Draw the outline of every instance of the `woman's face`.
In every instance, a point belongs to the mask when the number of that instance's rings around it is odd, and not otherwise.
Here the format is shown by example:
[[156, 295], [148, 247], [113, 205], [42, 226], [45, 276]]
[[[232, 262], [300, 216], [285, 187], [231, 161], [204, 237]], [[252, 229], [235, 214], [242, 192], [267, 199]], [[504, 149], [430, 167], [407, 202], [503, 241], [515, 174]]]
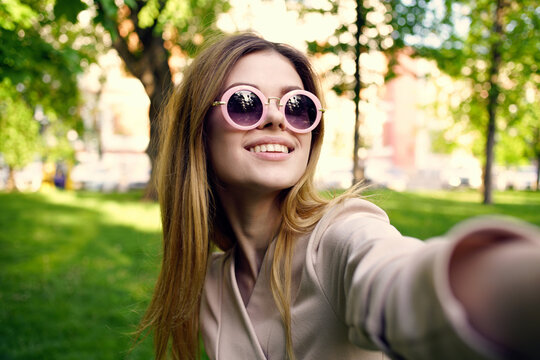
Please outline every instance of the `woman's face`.
[[[209, 113], [208, 124], [208, 145], [212, 167], [221, 184], [228, 190], [239, 190], [246, 193], [254, 191], [261, 192], [275, 192], [293, 186], [305, 172], [310, 152], [311, 133], [299, 134], [285, 128], [284, 118], [277, 105], [276, 100], [271, 99], [265, 119], [259, 127], [245, 131], [234, 128], [225, 120], [219, 106], [213, 107]], [[303, 89], [302, 81], [295, 69], [288, 59], [274, 51], [263, 51], [246, 55], [237, 62], [226, 79], [221, 93], [235, 85], [250, 85], [260, 90], [266, 98], [279, 97], [294, 89]], [[285, 153], [283, 146], [288, 149]]]

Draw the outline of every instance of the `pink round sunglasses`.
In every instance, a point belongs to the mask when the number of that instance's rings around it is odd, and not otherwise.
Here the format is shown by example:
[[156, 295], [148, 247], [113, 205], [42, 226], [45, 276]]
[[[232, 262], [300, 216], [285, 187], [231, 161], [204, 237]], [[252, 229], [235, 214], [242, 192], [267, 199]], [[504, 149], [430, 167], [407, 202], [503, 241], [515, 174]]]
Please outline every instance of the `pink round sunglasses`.
[[280, 97], [270, 97], [266, 98], [260, 90], [254, 87], [247, 85], [239, 85], [228, 89], [223, 95], [220, 101], [215, 101], [211, 106], [217, 106], [226, 105], [221, 107], [222, 113], [226, 121], [232, 126], [241, 130], [248, 130], [253, 129], [261, 125], [266, 117], [267, 109], [271, 99], [275, 100], [280, 111], [284, 116], [286, 127], [297, 133], [307, 133], [313, 130], [319, 123], [324, 111], [318, 98], [313, 94], [305, 90], [293, 90]]

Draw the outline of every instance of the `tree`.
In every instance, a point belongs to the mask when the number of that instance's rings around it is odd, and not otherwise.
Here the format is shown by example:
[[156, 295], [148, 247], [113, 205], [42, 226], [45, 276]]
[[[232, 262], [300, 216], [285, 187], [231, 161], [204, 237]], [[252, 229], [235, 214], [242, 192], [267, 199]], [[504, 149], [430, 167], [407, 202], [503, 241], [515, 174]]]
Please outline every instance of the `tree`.
[[14, 175], [13, 170], [24, 166], [30, 162], [39, 151], [39, 124], [33, 119], [33, 112], [29, 105], [21, 99], [20, 95], [9, 79], [4, 79], [0, 84], [0, 97], [2, 101], [0, 104], [0, 152], [3, 156], [3, 161], [9, 166], [9, 173], [7, 187], [8, 191], [13, 190], [14, 186]]
[[360, 91], [361, 87], [360, 70], [360, 57], [363, 49], [361, 45], [360, 38], [364, 27], [366, 23], [366, 18], [364, 10], [360, 0], [356, 0], [356, 17], [355, 46], [354, 50], [355, 58], [355, 71], [354, 92], [355, 114], [354, 136], [353, 153], [353, 184], [354, 184], [360, 181], [364, 178], [364, 167], [360, 165], [359, 152], [361, 145], [361, 140], [359, 131], [360, 121]]
[[[393, 69], [397, 62], [397, 55], [401, 49], [407, 46], [405, 38], [413, 32], [414, 24], [423, 22], [427, 12], [425, 1], [420, 0], [408, 6], [404, 6], [400, 0], [374, 1], [359, 1], [342, 0], [325, 3], [322, 8], [307, 8], [305, 12], [317, 12], [331, 14], [336, 16], [355, 7], [355, 21], [344, 23], [337, 27], [333, 36], [325, 41], [314, 41], [308, 42], [308, 51], [312, 54], [337, 54], [341, 60], [331, 71], [336, 79], [332, 88], [337, 95], [346, 95], [353, 99], [355, 106], [353, 158], [353, 185], [364, 178], [364, 170], [362, 162], [359, 157], [359, 150], [367, 145], [365, 140], [360, 134], [360, 128], [362, 124], [362, 114], [360, 110], [360, 105], [368, 100], [363, 97], [364, 89], [371, 86], [378, 86], [366, 76], [369, 69], [362, 68], [360, 61], [363, 54], [371, 52], [384, 52], [388, 61], [388, 70], [386, 74], [380, 74], [388, 80], [395, 75]], [[352, 75], [347, 73], [344, 69], [345, 59], [353, 57], [356, 69]], [[378, 76], [368, 76], [372, 79]]]
[[[538, 102], [524, 99], [538, 99], [539, 27], [539, 15], [534, 1], [528, 0], [517, 3], [504, 0], [491, 1], [487, 0], [475, 1], [469, 0], [447, 1], [441, 6], [426, 0], [388, 0], [383, 2], [377, 1], [356, 1], [357, 19], [364, 26], [357, 30], [353, 23], [345, 24], [336, 29], [336, 37], [348, 32], [356, 35], [354, 44], [338, 42], [309, 42], [309, 50], [313, 53], [355, 54], [355, 49], [359, 48], [358, 55], [374, 49], [384, 51], [389, 61], [389, 72], [387, 78], [394, 76], [392, 69], [396, 62], [396, 54], [405, 47], [415, 49], [415, 55], [437, 60], [437, 66], [455, 79], [468, 84], [468, 91], [464, 94], [455, 94], [463, 99], [452, 111], [457, 124], [465, 122], [468, 131], [474, 131], [479, 139], [484, 139], [483, 146], [474, 146], [476, 154], [483, 148], [485, 160], [484, 175], [484, 203], [491, 203], [491, 178], [495, 140], [506, 137], [507, 133], [496, 137], [496, 128], [515, 129], [509, 133], [529, 134], [535, 132], [519, 125], [527, 107]], [[339, 77], [333, 89], [339, 94], [351, 92], [357, 83], [352, 99], [361, 100], [362, 89], [370, 85], [356, 76], [355, 81], [345, 74], [341, 63], [331, 70]], [[336, 14], [346, 1], [335, 1], [326, 11]], [[514, 136], [514, 140], [521, 139], [534, 143], [531, 136]], [[522, 97], [522, 89], [527, 89], [533, 96]], [[362, 143], [355, 140], [354, 156], [358, 155], [356, 145]], [[386, 30], [386, 24], [391, 27], [390, 36]], [[355, 139], [360, 136], [355, 126]], [[382, 4], [386, 11], [379, 11]]]
[[[101, 26], [110, 34], [112, 45], [124, 62], [127, 70], [142, 82], [151, 104], [149, 112], [150, 124], [150, 141], [147, 150], [153, 169], [158, 152], [159, 127], [158, 125], [160, 108], [172, 83], [172, 78], [169, 59], [173, 52], [187, 58], [192, 57], [198, 50], [205, 38], [219, 31], [215, 26], [216, 15], [229, 9], [228, 1], [220, 0], [126, 0], [122, 1], [106, 0], [95, 0], [90, 9], [95, 11], [94, 23]], [[73, 22], [78, 14], [88, 6], [79, 0], [57, 0], [56, 11], [70, 17]], [[154, 199], [157, 197], [152, 176], [145, 193], [146, 198]]]
[[[531, 0], [512, 2], [505, 0], [487, 1], [459, 0], [461, 1], [446, 1], [444, 9], [432, 9], [431, 23], [423, 25], [415, 34], [425, 34], [424, 39], [434, 35], [439, 39], [434, 45], [424, 41], [418, 41], [415, 46], [419, 54], [436, 60], [438, 67], [459, 81], [469, 84], [467, 94], [461, 94], [462, 100], [455, 108], [454, 115], [457, 122], [465, 122], [469, 130], [475, 132], [479, 139], [483, 139], [484, 166], [483, 187], [483, 202], [487, 204], [492, 203], [492, 169], [495, 158], [501, 158], [493, 153], [497, 139], [505, 138], [507, 134], [497, 135], [497, 130], [519, 128], [524, 114], [531, 105], [527, 99], [538, 99], [539, 70], [538, 65], [540, 58], [537, 50], [540, 45], [540, 15], [535, 1]], [[522, 96], [524, 89], [530, 89], [533, 95], [526, 97]], [[437, 14], [439, 10], [444, 10], [442, 14]]]
[[78, 114], [79, 100], [77, 86], [77, 74], [82, 71], [81, 60], [89, 57], [91, 52], [83, 46], [78, 47], [74, 44], [81, 30], [55, 17], [47, 3], [31, 0], [5, 0], [0, 5], [0, 96], [2, 100], [0, 108], [0, 151], [10, 170], [23, 167], [35, 157], [40, 155], [47, 159], [52, 152], [61, 157], [72, 156], [71, 148], [64, 146], [67, 142], [66, 135], [69, 130], [81, 130]]
[[505, 121], [500, 123], [501, 130], [498, 136], [497, 150], [495, 159], [497, 163], [507, 167], [528, 165], [532, 163], [536, 163], [536, 179], [534, 187], [538, 191], [539, 189], [540, 167], [540, 108], [537, 106], [540, 101], [540, 93], [533, 82], [523, 84], [522, 95], [514, 100], [510, 105], [507, 113], [502, 109], [501, 113], [503, 114]]

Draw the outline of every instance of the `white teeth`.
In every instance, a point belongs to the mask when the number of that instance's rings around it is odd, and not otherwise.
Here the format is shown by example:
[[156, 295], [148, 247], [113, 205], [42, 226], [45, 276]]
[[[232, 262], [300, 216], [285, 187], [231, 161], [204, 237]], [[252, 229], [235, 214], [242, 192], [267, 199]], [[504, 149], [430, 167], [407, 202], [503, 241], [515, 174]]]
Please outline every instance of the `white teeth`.
[[255, 147], [251, 147], [248, 151], [258, 153], [261, 152], [275, 152], [288, 153], [289, 151], [287, 147], [287, 146], [279, 144], [262, 144], [260, 145], [256, 145]]

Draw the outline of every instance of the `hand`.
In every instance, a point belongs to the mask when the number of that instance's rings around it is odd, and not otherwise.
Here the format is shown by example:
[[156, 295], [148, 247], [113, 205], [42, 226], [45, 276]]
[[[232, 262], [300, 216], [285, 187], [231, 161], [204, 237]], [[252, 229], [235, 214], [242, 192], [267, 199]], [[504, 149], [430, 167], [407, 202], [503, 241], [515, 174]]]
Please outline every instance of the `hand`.
[[450, 262], [450, 284], [455, 295], [465, 308], [473, 327], [491, 341], [500, 346], [509, 359], [540, 359], [540, 247], [520, 239], [513, 240], [509, 239], [500, 240], [484, 235], [463, 241], [457, 245]]

